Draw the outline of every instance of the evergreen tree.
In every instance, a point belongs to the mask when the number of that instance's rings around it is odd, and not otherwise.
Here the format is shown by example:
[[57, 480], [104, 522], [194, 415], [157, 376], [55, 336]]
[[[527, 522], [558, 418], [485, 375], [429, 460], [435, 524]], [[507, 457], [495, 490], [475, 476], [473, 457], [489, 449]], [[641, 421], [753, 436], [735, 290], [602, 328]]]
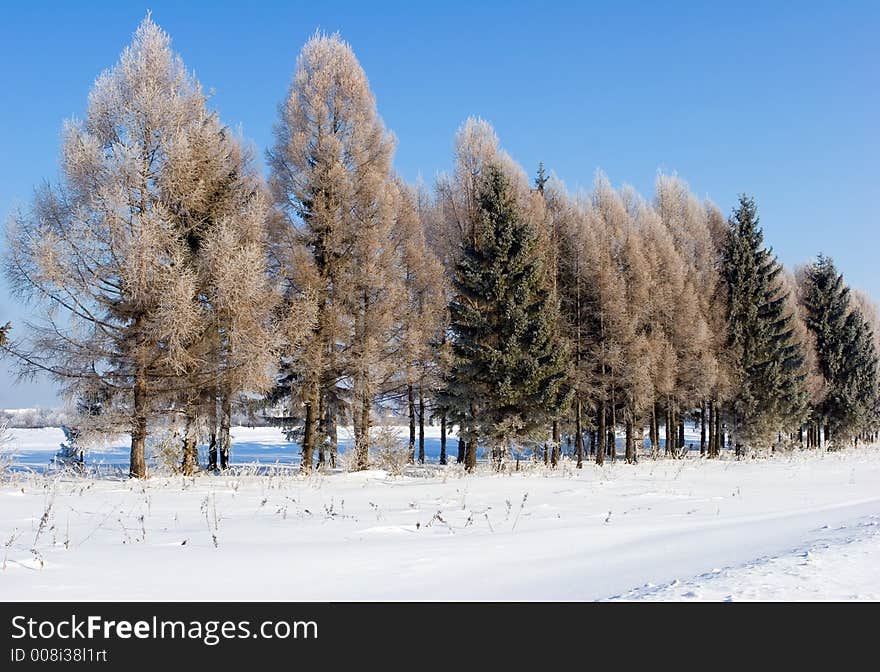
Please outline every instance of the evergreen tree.
[[546, 174], [543, 162], [539, 162], [538, 168], [535, 180], [535, 186], [536, 190], [539, 194], [544, 195], [545, 187], [549, 179]]
[[494, 458], [498, 459], [513, 440], [528, 438], [547, 425], [567, 400], [561, 384], [567, 372], [567, 353], [557, 339], [558, 311], [546, 286], [543, 265], [535, 250], [537, 240], [534, 228], [517, 206], [510, 182], [498, 167], [489, 167], [483, 180], [477, 201], [480, 222], [475, 240], [465, 244], [454, 280], [456, 296], [450, 307], [454, 361], [445, 396], [456, 403], [446, 403], [469, 438], [466, 466], [470, 471], [475, 467], [475, 440], [481, 440], [492, 446]]
[[847, 317], [844, 327], [843, 363], [841, 369], [841, 378], [844, 382], [841, 390], [842, 404], [845, 413], [840, 419], [841, 434], [849, 438], [876, 428], [878, 421], [878, 359], [872, 330], [858, 308], [852, 308]]
[[824, 396], [814, 410], [815, 420], [826, 428], [826, 440], [830, 430], [835, 432], [843, 428], [846, 411], [844, 389], [846, 382], [843, 378], [845, 340], [848, 334], [846, 328], [849, 310], [849, 290], [843, 282], [843, 277], [837, 271], [831, 259], [820, 255], [816, 262], [807, 267], [802, 284], [802, 301], [806, 309], [806, 324], [814, 335], [818, 367], [824, 381]]
[[780, 277], [783, 268], [769, 249], [765, 247], [754, 200], [741, 194], [738, 206], [729, 220], [727, 238], [723, 252], [722, 276], [727, 287], [728, 348], [734, 356], [735, 391], [730, 405], [737, 445], [752, 446], [767, 440], [777, 431], [788, 428], [800, 421], [805, 411], [804, 373], [804, 355], [801, 343], [796, 339], [792, 313], [789, 307], [790, 297]]
[[856, 435], [871, 425], [876, 404], [876, 386], [877, 358], [871, 327], [850, 297], [850, 291], [831, 259], [820, 255], [817, 261], [807, 267], [802, 276], [801, 299], [805, 308], [807, 325], [814, 336], [818, 369], [824, 381], [824, 396], [814, 408], [814, 418], [824, 427], [826, 439], [844, 439]]

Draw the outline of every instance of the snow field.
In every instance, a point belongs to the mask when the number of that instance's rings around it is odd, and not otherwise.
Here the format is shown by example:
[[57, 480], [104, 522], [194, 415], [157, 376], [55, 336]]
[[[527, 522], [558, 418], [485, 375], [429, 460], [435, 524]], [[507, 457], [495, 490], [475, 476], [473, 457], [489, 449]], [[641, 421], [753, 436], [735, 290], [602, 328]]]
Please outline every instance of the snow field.
[[[880, 449], [862, 448], [833, 453], [801, 452], [759, 460], [662, 460], [575, 469], [567, 462], [555, 471], [525, 463], [521, 472], [494, 474], [486, 469], [468, 477], [458, 466], [414, 468], [396, 479], [381, 471], [301, 475], [284, 464], [255, 477], [247, 467], [220, 476], [156, 477], [143, 481], [15, 473], [0, 488], [0, 600], [467, 600], [724, 599], [825, 600], [879, 599], [880, 585], [875, 568], [880, 555]], [[239, 438], [259, 443], [259, 430], [235, 430]], [[34, 450], [55, 436], [29, 436]]]

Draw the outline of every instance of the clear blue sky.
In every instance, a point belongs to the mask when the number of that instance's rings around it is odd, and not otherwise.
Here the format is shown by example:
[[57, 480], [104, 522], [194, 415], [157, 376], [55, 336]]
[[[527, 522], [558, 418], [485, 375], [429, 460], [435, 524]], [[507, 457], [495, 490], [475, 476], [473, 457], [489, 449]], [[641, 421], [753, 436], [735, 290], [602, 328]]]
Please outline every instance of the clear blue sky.
[[[4, 1], [0, 31], [0, 216], [27, 202], [35, 184], [56, 176], [61, 120], [83, 114], [88, 92], [97, 74], [114, 63], [147, 9], [172, 38], [174, 48], [213, 96], [212, 104], [227, 124], [239, 126], [263, 156], [300, 47], [315, 29], [340, 32], [352, 45], [370, 79], [383, 118], [399, 139], [395, 166], [410, 181], [420, 174], [428, 181], [449, 165], [454, 131], [469, 114], [492, 121], [505, 147], [531, 173], [541, 160], [573, 188], [589, 186], [599, 166], [616, 185], [627, 181], [649, 197], [657, 170], [678, 171], [700, 196], [709, 196], [727, 213], [740, 191], [756, 197], [767, 240], [786, 264], [796, 264], [821, 251], [834, 257], [850, 283], [880, 298], [880, 276], [875, 271], [880, 205], [880, 2], [533, 2], [284, 2], [21, 2]], [[0, 381], [0, 407], [56, 404], [53, 390], [46, 382], [10, 388]], [[0, 320], [21, 318], [26, 312], [13, 304], [0, 280]]]

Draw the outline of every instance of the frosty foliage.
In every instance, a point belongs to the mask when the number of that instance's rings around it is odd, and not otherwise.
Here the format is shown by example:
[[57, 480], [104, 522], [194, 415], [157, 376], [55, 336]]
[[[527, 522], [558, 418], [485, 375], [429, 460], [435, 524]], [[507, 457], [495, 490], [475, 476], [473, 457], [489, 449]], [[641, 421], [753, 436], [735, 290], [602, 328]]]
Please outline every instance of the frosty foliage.
[[13, 456], [11, 452], [12, 448], [12, 438], [8, 430], [8, 420], [0, 420], [0, 480], [5, 480], [12, 466], [13, 460]]
[[371, 462], [376, 468], [381, 469], [393, 476], [399, 476], [403, 474], [410, 460], [409, 450], [402, 441], [399, 428], [380, 426], [371, 435]]
[[[729, 219], [713, 203], [699, 199], [678, 175], [658, 174], [650, 200], [597, 172], [591, 188], [574, 194], [541, 164], [535, 182], [505, 150], [489, 121], [471, 115], [455, 132], [450, 168], [428, 185], [408, 185], [393, 169], [396, 139], [384, 124], [363, 66], [341, 35], [316, 32], [301, 49], [277, 119], [264, 183], [251, 148], [211, 110], [200, 84], [148, 14], [115, 64], [96, 79], [83, 118], [64, 123], [59, 180], [39, 187], [30, 206], [16, 213], [7, 225], [4, 270], [13, 292], [31, 310], [29, 324], [0, 327], [0, 350], [16, 360], [21, 377], [47, 374], [60, 386], [68, 406], [63, 418], [83, 446], [104, 442], [122, 432], [131, 435], [131, 476], [146, 477], [148, 450], [159, 470], [186, 474], [229, 467], [233, 417], [271, 421], [300, 445], [303, 470], [338, 465], [358, 471], [375, 464], [394, 474], [424, 455], [424, 425], [440, 422], [442, 437], [463, 435], [457, 458], [472, 470], [479, 447], [521, 446], [551, 468], [563, 463], [567, 449], [580, 469], [591, 456], [600, 464], [617, 457], [617, 432], [623, 433], [627, 462], [638, 461], [647, 437], [653, 456], [685, 457], [685, 425], [700, 426], [700, 454], [716, 459], [731, 442], [738, 457], [757, 447], [823, 446], [836, 431], [842, 440], [873, 440], [880, 422], [877, 381], [880, 316], [871, 298], [853, 290], [844, 309], [809, 292], [806, 270], [788, 274], [764, 244], [755, 202], [744, 195]], [[408, 446], [386, 429], [372, 432], [376, 417], [389, 414], [410, 421]], [[338, 428], [352, 426], [355, 446], [342, 457]], [[486, 201], [487, 179], [505, 187]], [[456, 458], [450, 441], [442, 460]], [[26, 423], [52, 422], [38, 413]], [[850, 291], [838, 277], [840, 297]]]
[[99, 76], [90, 95], [86, 118], [64, 124], [60, 184], [41, 188], [30, 210], [16, 215], [7, 230], [7, 277], [19, 297], [32, 303], [35, 317], [28, 339], [15, 347], [25, 375], [48, 371], [71, 399], [100, 399], [101, 412], [85, 416], [105, 430], [131, 427], [133, 474], [143, 475], [143, 442], [148, 418], [184, 398], [191, 399], [213, 384], [227, 397], [243, 389], [262, 390], [269, 384], [275, 333], [268, 328], [274, 304], [266, 272], [265, 229], [269, 204], [250, 158], [233, 134], [207, 109], [201, 87], [170, 48], [170, 38], [147, 17], [116, 65]]

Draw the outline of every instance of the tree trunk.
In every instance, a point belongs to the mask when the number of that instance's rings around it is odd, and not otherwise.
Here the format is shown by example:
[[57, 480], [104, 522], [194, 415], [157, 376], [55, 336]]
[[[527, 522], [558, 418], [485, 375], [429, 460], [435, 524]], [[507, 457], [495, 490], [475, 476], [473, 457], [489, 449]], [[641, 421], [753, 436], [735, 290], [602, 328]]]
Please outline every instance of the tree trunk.
[[651, 406], [651, 415], [649, 421], [649, 438], [651, 445], [652, 458], [656, 459], [659, 455], [659, 448], [658, 441], [659, 443], [656, 402], [655, 400]]
[[228, 468], [231, 448], [230, 428], [231, 422], [231, 394], [227, 386], [222, 392], [220, 404], [221, 409], [220, 416], [219, 441], [220, 453], [220, 467], [223, 471]]
[[301, 452], [301, 470], [304, 472], [310, 472], [313, 467], [313, 459], [316, 428], [316, 416], [314, 399], [310, 398], [305, 400], [305, 416], [303, 438]]
[[611, 406], [610, 410], [611, 418], [611, 424], [609, 428], [609, 451], [612, 462], [616, 461], [616, 430], [617, 426], [616, 407], [616, 402], [615, 398], [614, 387], [612, 387]]
[[446, 465], [447, 463], [446, 443], [447, 439], [446, 413], [445, 411], [441, 413], [440, 444], [440, 465]]
[[414, 393], [413, 384], [407, 385], [408, 405], [409, 431], [409, 455], [408, 460], [411, 465], [415, 462], [415, 439], [416, 433], [415, 410]]
[[326, 464], [325, 443], [325, 437], [327, 432], [326, 423], [326, 409], [325, 396], [319, 392], [318, 398], [319, 402], [318, 409], [318, 427], [317, 438], [318, 460], [318, 468], [322, 467]]
[[138, 375], [135, 381], [133, 399], [133, 418], [131, 436], [130, 465], [130, 477], [137, 478], [146, 478], [145, 452], [145, 443], [147, 435], [147, 387], [144, 375]]
[[715, 418], [714, 408], [715, 402], [711, 398], [707, 404], [708, 408], [708, 420], [707, 424], [708, 444], [708, 457], [712, 458], [716, 457], [715, 452], [715, 445], [714, 416]]
[[464, 439], [461, 435], [461, 428], [459, 428], [458, 450], [457, 459], [457, 463], [461, 464], [465, 462], [466, 452], [466, 443]]
[[626, 413], [625, 428], [625, 462], [631, 464], [635, 462], [635, 449], [633, 439], [633, 421], [630, 413]]
[[721, 448], [724, 448], [724, 439], [721, 424], [721, 417], [720, 406], [716, 400], [715, 405], [715, 458], [720, 457]]
[[678, 413], [678, 437], [679, 435], [678, 444], [678, 453], [683, 456], [685, 449], [685, 426], [684, 413]]
[[577, 459], [577, 468], [581, 469], [583, 465], [584, 447], [581, 411], [582, 413], [580, 398], [576, 396], [575, 407], [575, 447]]
[[355, 471], [365, 470], [369, 468], [369, 447], [371, 399], [365, 392], [361, 400], [361, 409], [354, 411], [360, 413], [361, 418], [359, 430], [360, 434], [359, 439], [356, 436], [356, 444], [355, 467]]
[[707, 405], [705, 400], [701, 400], [700, 415], [701, 430], [700, 441], [700, 453], [703, 457], [706, 453], [706, 425], [707, 417], [706, 419]]
[[673, 448], [672, 429], [672, 411], [671, 400], [667, 399], [667, 405], [665, 411], [665, 449], [664, 453], [667, 457], [674, 454]]
[[185, 423], [183, 449], [182, 472], [184, 476], [192, 476], [196, 469], [197, 461], [197, 449], [195, 408], [188, 402], [185, 409]]
[[473, 472], [476, 465], [476, 451], [477, 447], [475, 439], [469, 438], [466, 443], [465, 465], [467, 472]]
[[491, 452], [493, 467], [496, 472], [500, 472], [502, 468], [502, 462], [504, 454], [504, 448], [501, 446], [494, 446]]
[[425, 464], [425, 403], [422, 388], [420, 384], [418, 396], [419, 414], [419, 464]]
[[597, 415], [598, 419], [598, 445], [596, 449], [596, 464], [600, 465], [604, 464], [605, 453], [607, 448], [607, 438], [605, 417], [606, 413], [606, 408], [604, 398], [600, 403]]
[[329, 401], [327, 405], [327, 429], [329, 440], [329, 453], [330, 467], [336, 469], [338, 448], [338, 426], [337, 428], [338, 416], [337, 401], [334, 395]]
[[560, 437], [559, 424], [558, 420], [554, 420], [552, 424], [552, 436], [551, 459], [551, 466], [555, 468], [558, 464], [560, 452]]
[[211, 394], [209, 424], [209, 449], [208, 453], [209, 459], [208, 469], [211, 471], [216, 471], [218, 467], [217, 424], [217, 404], [216, 393], [212, 392]]

